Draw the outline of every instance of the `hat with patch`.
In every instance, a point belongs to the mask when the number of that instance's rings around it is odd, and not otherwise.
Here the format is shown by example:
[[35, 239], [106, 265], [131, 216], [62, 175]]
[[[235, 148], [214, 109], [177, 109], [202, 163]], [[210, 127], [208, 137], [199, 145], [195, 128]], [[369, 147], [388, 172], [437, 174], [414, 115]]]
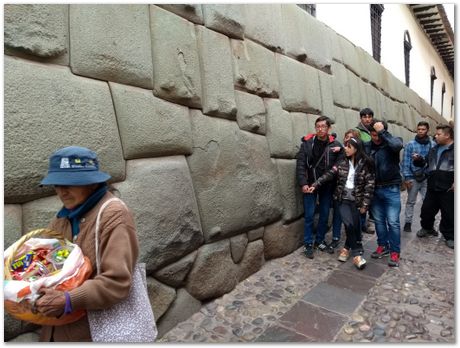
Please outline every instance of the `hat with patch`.
[[108, 174], [99, 170], [99, 165], [96, 153], [84, 147], [70, 146], [58, 150], [51, 155], [49, 162], [49, 167], [47, 176], [41, 181], [40, 185], [82, 186], [105, 182], [112, 177]]

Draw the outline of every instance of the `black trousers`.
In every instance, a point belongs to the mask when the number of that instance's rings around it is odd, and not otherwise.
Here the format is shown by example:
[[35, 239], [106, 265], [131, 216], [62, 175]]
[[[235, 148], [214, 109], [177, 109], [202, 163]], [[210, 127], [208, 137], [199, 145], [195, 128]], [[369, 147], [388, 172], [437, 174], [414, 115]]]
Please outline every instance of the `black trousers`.
[[345, 229], [346, 233], [346, 237], [345, 246], [351, 249], [352, 256], [358, 256], [360, 251], [358, 248], [357, 241], [361, 240], [360, 215], [359, 211], [354, 201], [346, 200], [342, 200], [339, 204], [339, 209], [340, 213]]
[[454, 240], [454, 192], [452, 191], [445, 192], [439, 191], [427, 190], [427, 192], [423, 202], [420, 215], [422, 228], [429, 230], [433, 229], [436, 215], [440, 209], [441, 213], [440, 230], [446, 240]]

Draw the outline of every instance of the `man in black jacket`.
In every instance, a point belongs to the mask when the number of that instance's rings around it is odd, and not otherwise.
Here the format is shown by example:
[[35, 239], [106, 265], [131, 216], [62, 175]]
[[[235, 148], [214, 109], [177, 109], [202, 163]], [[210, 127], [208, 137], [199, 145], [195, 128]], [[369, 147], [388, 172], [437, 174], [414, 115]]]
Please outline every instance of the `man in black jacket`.
[[[334, 183], [328, 183], [313, 193], [308, 193], [309, 187], [322, 175], [340, 160], [344, 156], [344, 152], [339, 142], [334, 139], [329, 133], [331, 126], [331, 122], [329, 118], [325, 116], [316, 118], [315, 125], [316, 134], [309, 134], [302, 138], [301, 146], [297, 155], [297, 178], [303, 192], [304, 210], [304, 253], [309, 258], [314, 258], [313, 247], [317, 247], [321, 251], [332, 250], [326, 243], [324, 239], [327, 229], [327, 225], [330, 207], [331, 207]], [[314, 246], [313, 243], [313, 221], [316, 205], [317, 197], [319, 200], [319, 217]]]
[[374, 218], [377, 237], [378, 246], [375, 252], [371, 254], [371, 258], [381, 258], [386, 255], [390, 254], [388, 265], [392, 267], [398, 267], [400, 255], [400, 216], [401, 208], [400, 187], [402, 180], [400, 172], [400, 158], [399, 154], [404, 145], [401, 137], [393, 137], [388, 131], [387, 123], [383, 121], [374, 120], [372, 124], [370, 154], [375, 163], [375, 185], [374, 196], [371, 205], [371, 211]]
[[427, 192], [421, 208], [421, 230], [417, 231], [417, 236], [421, 238], [430, 235], [437, 235], [433, 228], [436, 214], [441, 211], [440, 231], [443, 235], [446, 241], [446, 245], [453, 249], [454, 247], [454, 131], [452, 127], [448, 125], [438, 125], [436, 128], [436, 141], [437, 145], [432, 148], [426, 157], [421, 156], [417, 154], [413, 154], [413, 162], [415, 166], [423, 167], [427, 166], [428, 182]]

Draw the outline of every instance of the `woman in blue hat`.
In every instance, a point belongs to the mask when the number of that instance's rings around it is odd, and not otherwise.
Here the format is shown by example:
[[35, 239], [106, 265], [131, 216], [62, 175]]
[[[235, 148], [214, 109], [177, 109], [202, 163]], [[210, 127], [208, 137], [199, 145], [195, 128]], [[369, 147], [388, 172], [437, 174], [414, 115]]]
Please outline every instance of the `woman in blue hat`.
[[[99, 170], [99, 163], [95, 152], [83, 147], [69, 146], [58, 150], [50, 156], [48, 175], [42, 180], [41, 185], [53, 185], [57, 195], [64, 205], [47, 228], [63, 233], [64, 237], [72, 241], [82, 249], [83, 254], [89, 258], [93, 267], [93, 274], [80, 286], [67, 292], [50, 289], [43, 289], [44, 295], [35, 302], [36, 311], [48, 316], [60, 317], [79, 309], [91, 310], [106, 309], [126, 298], [130, 290], [133, 270], [138, 258], [139, 248], [133, 216], [120, 199], [109, 203], [102, 213], [99, 228], [99, 247], [98, 254], [100, 255], [99, 274], [97, 274], [95, 242], [95, 233], [96, 219], [101, 206], [110, 199], [115, 197], [108, 189], [107, 181], [112, 176]], [[73, 342], [92, 341], [87, 316], [77, 321], [63, 326], [42, 326], [40, 341], [62, 341]]]

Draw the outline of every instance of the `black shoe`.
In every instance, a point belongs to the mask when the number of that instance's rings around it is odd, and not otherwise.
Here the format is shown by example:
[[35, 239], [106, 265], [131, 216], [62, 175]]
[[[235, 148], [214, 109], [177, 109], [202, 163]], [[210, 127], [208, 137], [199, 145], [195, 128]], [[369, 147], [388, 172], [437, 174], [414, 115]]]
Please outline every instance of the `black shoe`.
[[416, 233], [417, 237], [421, 238], [429, 236], [429, 235], [434, 236], [438, 236], [438, 232], [437, 231], [433, 229], [429, 230], [422, 228]]
[[455, 244], [454, 240], [446, 240], [446, 244], [449, 248], [454, 249], [454, 246]]
[[321, 251], [327, 251], [328, 247], [328, 246], [325, 241], [323, 241], [319, 244], [315, 243], [315, 248], [316, 248]]
[[412, 232], [411, 227], [411, 223], [405, 223], [404, 228], [403, 227], [404, 232]]
[[307, 258], [313, 259], [314, 257], [313, 247], [312, 244], [308, 244], [304, 245], [304, 253]]
[[330, 244], [328, 244], [327, 248], [327, 252], [330, 254], [334, 254], [335, 250], [335, 248], [337, 248], [341, 240], [333, 239]]

